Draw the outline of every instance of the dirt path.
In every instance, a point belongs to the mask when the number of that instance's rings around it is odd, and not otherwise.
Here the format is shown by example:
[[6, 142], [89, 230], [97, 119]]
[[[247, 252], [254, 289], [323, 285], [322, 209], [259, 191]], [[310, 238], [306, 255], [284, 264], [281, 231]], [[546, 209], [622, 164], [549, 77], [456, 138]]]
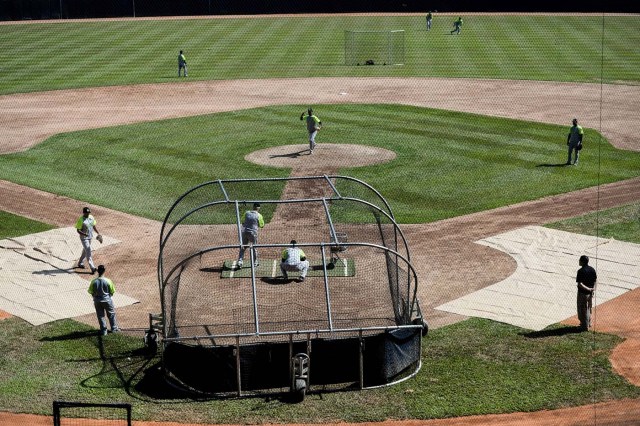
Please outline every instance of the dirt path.
[[[359, 103], [363, 102], [398, 103], [433, 107], [567, 125], [572, 116], [580, 117], [582, 125], [598, 129], [617, 147], [640, 151], [639, 131], [640, 87], [587, 84], [452, 79], [342, 78], [314, 78], [310, 79], [249, 80], [112, 87], [0, 96], [0, 125], [3, 129], [2, 153], [24, 150], [59, 132], [278, 104]], [[473, 243], [478, 239], [526, 225], [539, 224], [570, 217], [599, 208], [605, 208], [640, 200], [640, 178], [428, 224], [403, 226], [422, 285], [420, 294], [430, 326], [437, 327], [460, 320], [456, 315], [433, 310], [439, 304], [503, 279], [513, 272], [516, 263], [506, 254]], [[159, 312], [156, 267], [160, 224], [94, 205], [92, 209], [101, 224], [101, 232], [123, 241], [98, 253], [115, 266], [112, 276], [122, 292], [138, 299], [142, 303], [122, 309], [119, 314], [124, 327], [145, 327], [149, 312]], [[629, 424], [640, 416], [640, 401], [633, 400], [546, 412], [424, 422], [402, 422], [408, 424], [442, 425], [507, 424], [545, 424], [572, 425], [597, 418], [611, 424]], [[635, 384], [640, 385], [640, 362], [638, 358], [640, 320], [636, 314], [640, 305], [640, 291], [636, 290], [598, 307], [595, 322], [596, 330], [616, 333], [628, 339], [614, 351], [612, 358], [613, 367]], [[0, 209], [59, 226], [68, 226], [75, 221], [85, 203], [0, 181]], [[298, 164], [294, 167], [296, 175], [332, 173], [344, 161], [361, 161], [343, 152], [338, 157], [317, 155], [311, 168]], [[265, 153], [252, 153], [249, 160], [264, 164], [270, 161], [293, 162], [296, 156], [275, 156]], [[95, 316], [88, 315], [77, 319], [93, 325]], [[0, 425], [22, 422], [2, 423], [10, 415], [0, 413]], [[312, 96], [307, 93], [310, 85], [318, 88]]]
[[[578, 117], [583, 126], [597, 129], [618, 148], [640, 150], [637, 137], [640, 132], [640, 122], [637, 117], [640, 106], [640, 86], [520, 81], [427, 78], [391, 78], [323, 78], [219, 81], [205, 81], [92, 88], [0, 96], [0, 126], [3, 130], [0, 153], [16, 152], [27, 149], [52, 135], [62, 132], [209, 113], [281, 104], [360, 103], [399, 103], [560, 124], [570, 126], [571, 117]], [[309, 87], [315, 88], [310, 95]]]

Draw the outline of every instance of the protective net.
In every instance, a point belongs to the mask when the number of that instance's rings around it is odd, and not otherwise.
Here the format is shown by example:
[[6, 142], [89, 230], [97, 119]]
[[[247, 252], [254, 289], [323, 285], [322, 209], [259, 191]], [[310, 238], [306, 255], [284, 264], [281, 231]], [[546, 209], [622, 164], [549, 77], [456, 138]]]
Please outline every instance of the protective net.
[[53, 401], [53, 422], [54, 426], [131, 426], [132, 422], [131, 413], [131, 405], [120, 403], [93, 403], [60, 401]]
[[[272, 384], [279, 381], [256, 379], [250, 354], [265, 351], [290, 354], [293, 344], [309, 344], [313, 332], [314, 372], [322, 366], [321, 347], [337, 345], [356, 348], [351, 356], [356, 372], [363, 367], [358, 358], [359, 339], [372, 337], [406, 325], [415, 333], [415, 320], [421, 316], [416, 296], [417, 278], [410, 261], [408, 247], [387, 203], [378, 192], [363, 182], [342, 175], [298, 178], [218, 181], [196, 187], [180, 198], [169, 212], [162, 231], [159, 267], [160, 289], [164, 321], [164, 341], [181, 347], [166, 345], [164, 360], [173, 364], [172, 375], [180, 377], [188, 375], [179, 359], [207, 359], [208, 369], [215, 358], [233, 367], [227, 379], [233, 383], [242, 376], [244, 386], [264, 380]], [[243, 214], [253, 209], [257, 202], [265, 224], [259, 231], [253, 244], [244, 246], [243, 263], [238, 262], [242, 247]], [[304, 253], [309, 264], [307, 271], [280, 269], [283, 252], [291, 247], [292, 239]], [[243, 345], [242, 356], [233, 362], [234, 350], [228, 348]], [[413, 350], [410, 364], [415, 366], [419, 356], [419, 343], [417, 352]], [[216, 386], [226, 383], [216, 368]], [[287, 370], [288, 356], [284, 356], [278, 367]], [[241, 374], [237, 374], [238, 365], [242, 365]]]

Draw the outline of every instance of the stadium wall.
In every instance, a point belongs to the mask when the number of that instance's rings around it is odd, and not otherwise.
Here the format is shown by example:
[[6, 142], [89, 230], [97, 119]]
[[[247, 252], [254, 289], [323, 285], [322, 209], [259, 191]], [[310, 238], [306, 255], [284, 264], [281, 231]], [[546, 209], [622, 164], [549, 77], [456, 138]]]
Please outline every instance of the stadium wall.
[[416, 13], [431, 10], [441, 12], [599, 12], [612, 13], [617, 12], [640, 13], [640, 2], [625, 0], [600, 0], [589, 2], [581, 0], [566, 0], [561, 2], [549, 0], [510, 2], [499, 0], [435, 0], [427, 2], [418, 0], [325, 0], [321, 2], [288, 0], [148, 0], [0, 0], [0, 20], [25, 20], [130, 17], [216, 15], [270, 14], [299, 13], [398, 12]]

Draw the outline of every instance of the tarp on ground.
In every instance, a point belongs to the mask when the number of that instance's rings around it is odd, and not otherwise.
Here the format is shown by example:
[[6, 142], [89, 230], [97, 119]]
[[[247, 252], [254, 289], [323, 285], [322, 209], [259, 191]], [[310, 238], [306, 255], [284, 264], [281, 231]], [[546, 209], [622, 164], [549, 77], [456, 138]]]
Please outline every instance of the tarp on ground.
[[[34, 325], [38, 325], [55, 320], [74, 317], [94, 312], [93, 300], [87, 291], [91, 279], [97, 276], [88, 273], [80, 275], [73, 268], [79, 259], [82, 248], [77, 232], [73, 227], [56, 229], [20, 237], [0, 240], [0, 309], [20, 318]], [[136, 303], [137, 300], [117, 292], [113, 297], [116, 308]], [[93, 240], [93, 249], [97, 250], [120, 242], [105, 235], [103, 245]]]
[[594, 305], [602, 304], [635, 288], [640, 285], [640, 245], [636, 244], [561, 231], [538, 226], [529, 226], [480, 240], [477, 243], [505, 252], [516, 260], [517, 268], [513, 275], [502, 281], [439, 306], [436, 309], [471, 317], [482, 317], [536, 331], [576, 315], [576, 273], [579, 268], [578, 261], [580, 255], [585, 254], [590, 257], [590, 265], [597, 269], [598, 281]]

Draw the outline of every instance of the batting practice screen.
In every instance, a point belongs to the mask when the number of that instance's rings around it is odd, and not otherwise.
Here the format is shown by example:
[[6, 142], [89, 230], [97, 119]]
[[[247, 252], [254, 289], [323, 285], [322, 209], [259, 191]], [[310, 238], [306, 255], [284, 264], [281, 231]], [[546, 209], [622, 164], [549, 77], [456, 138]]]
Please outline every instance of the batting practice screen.
[[[344, 176], [314, 176], [276, 179], [229, 180], [208, 182], [185, 193], [168, 212], [162, 228], [158, 272], [162, 305], [164, 362], [167, 375], [190, 388], [212, 392], [286, 386], [288, 363], [291, 351], [311, 353], [315, 382], [358, 382], [364, 386], [386, 384], [417, 371], [420, 360], [420, 334], [423, 322], [416, 294], [418, 278], [411, 264], [408, 246], [388, 204], [380, 194], [364, 182]], [[242, 219], [246, 211], [253, 211], [256, 202], [266, 225], [258, 230], [256, 239], [248, 244], [242, 240]], [[293, 269], [284, 274], [281, 265], [283, 253], [291, 247], [292, 239], [305, 254], [308, 265], [305, 271]], [[258, 361], [272, 360], [273, 364], [257, 366]], [[340, 354], [341, 362], [336, 363], [335, 354]], [[243, 250], [243, 264], [237, 262]], [[360, 350], [366, 340], [367, 351]]]

